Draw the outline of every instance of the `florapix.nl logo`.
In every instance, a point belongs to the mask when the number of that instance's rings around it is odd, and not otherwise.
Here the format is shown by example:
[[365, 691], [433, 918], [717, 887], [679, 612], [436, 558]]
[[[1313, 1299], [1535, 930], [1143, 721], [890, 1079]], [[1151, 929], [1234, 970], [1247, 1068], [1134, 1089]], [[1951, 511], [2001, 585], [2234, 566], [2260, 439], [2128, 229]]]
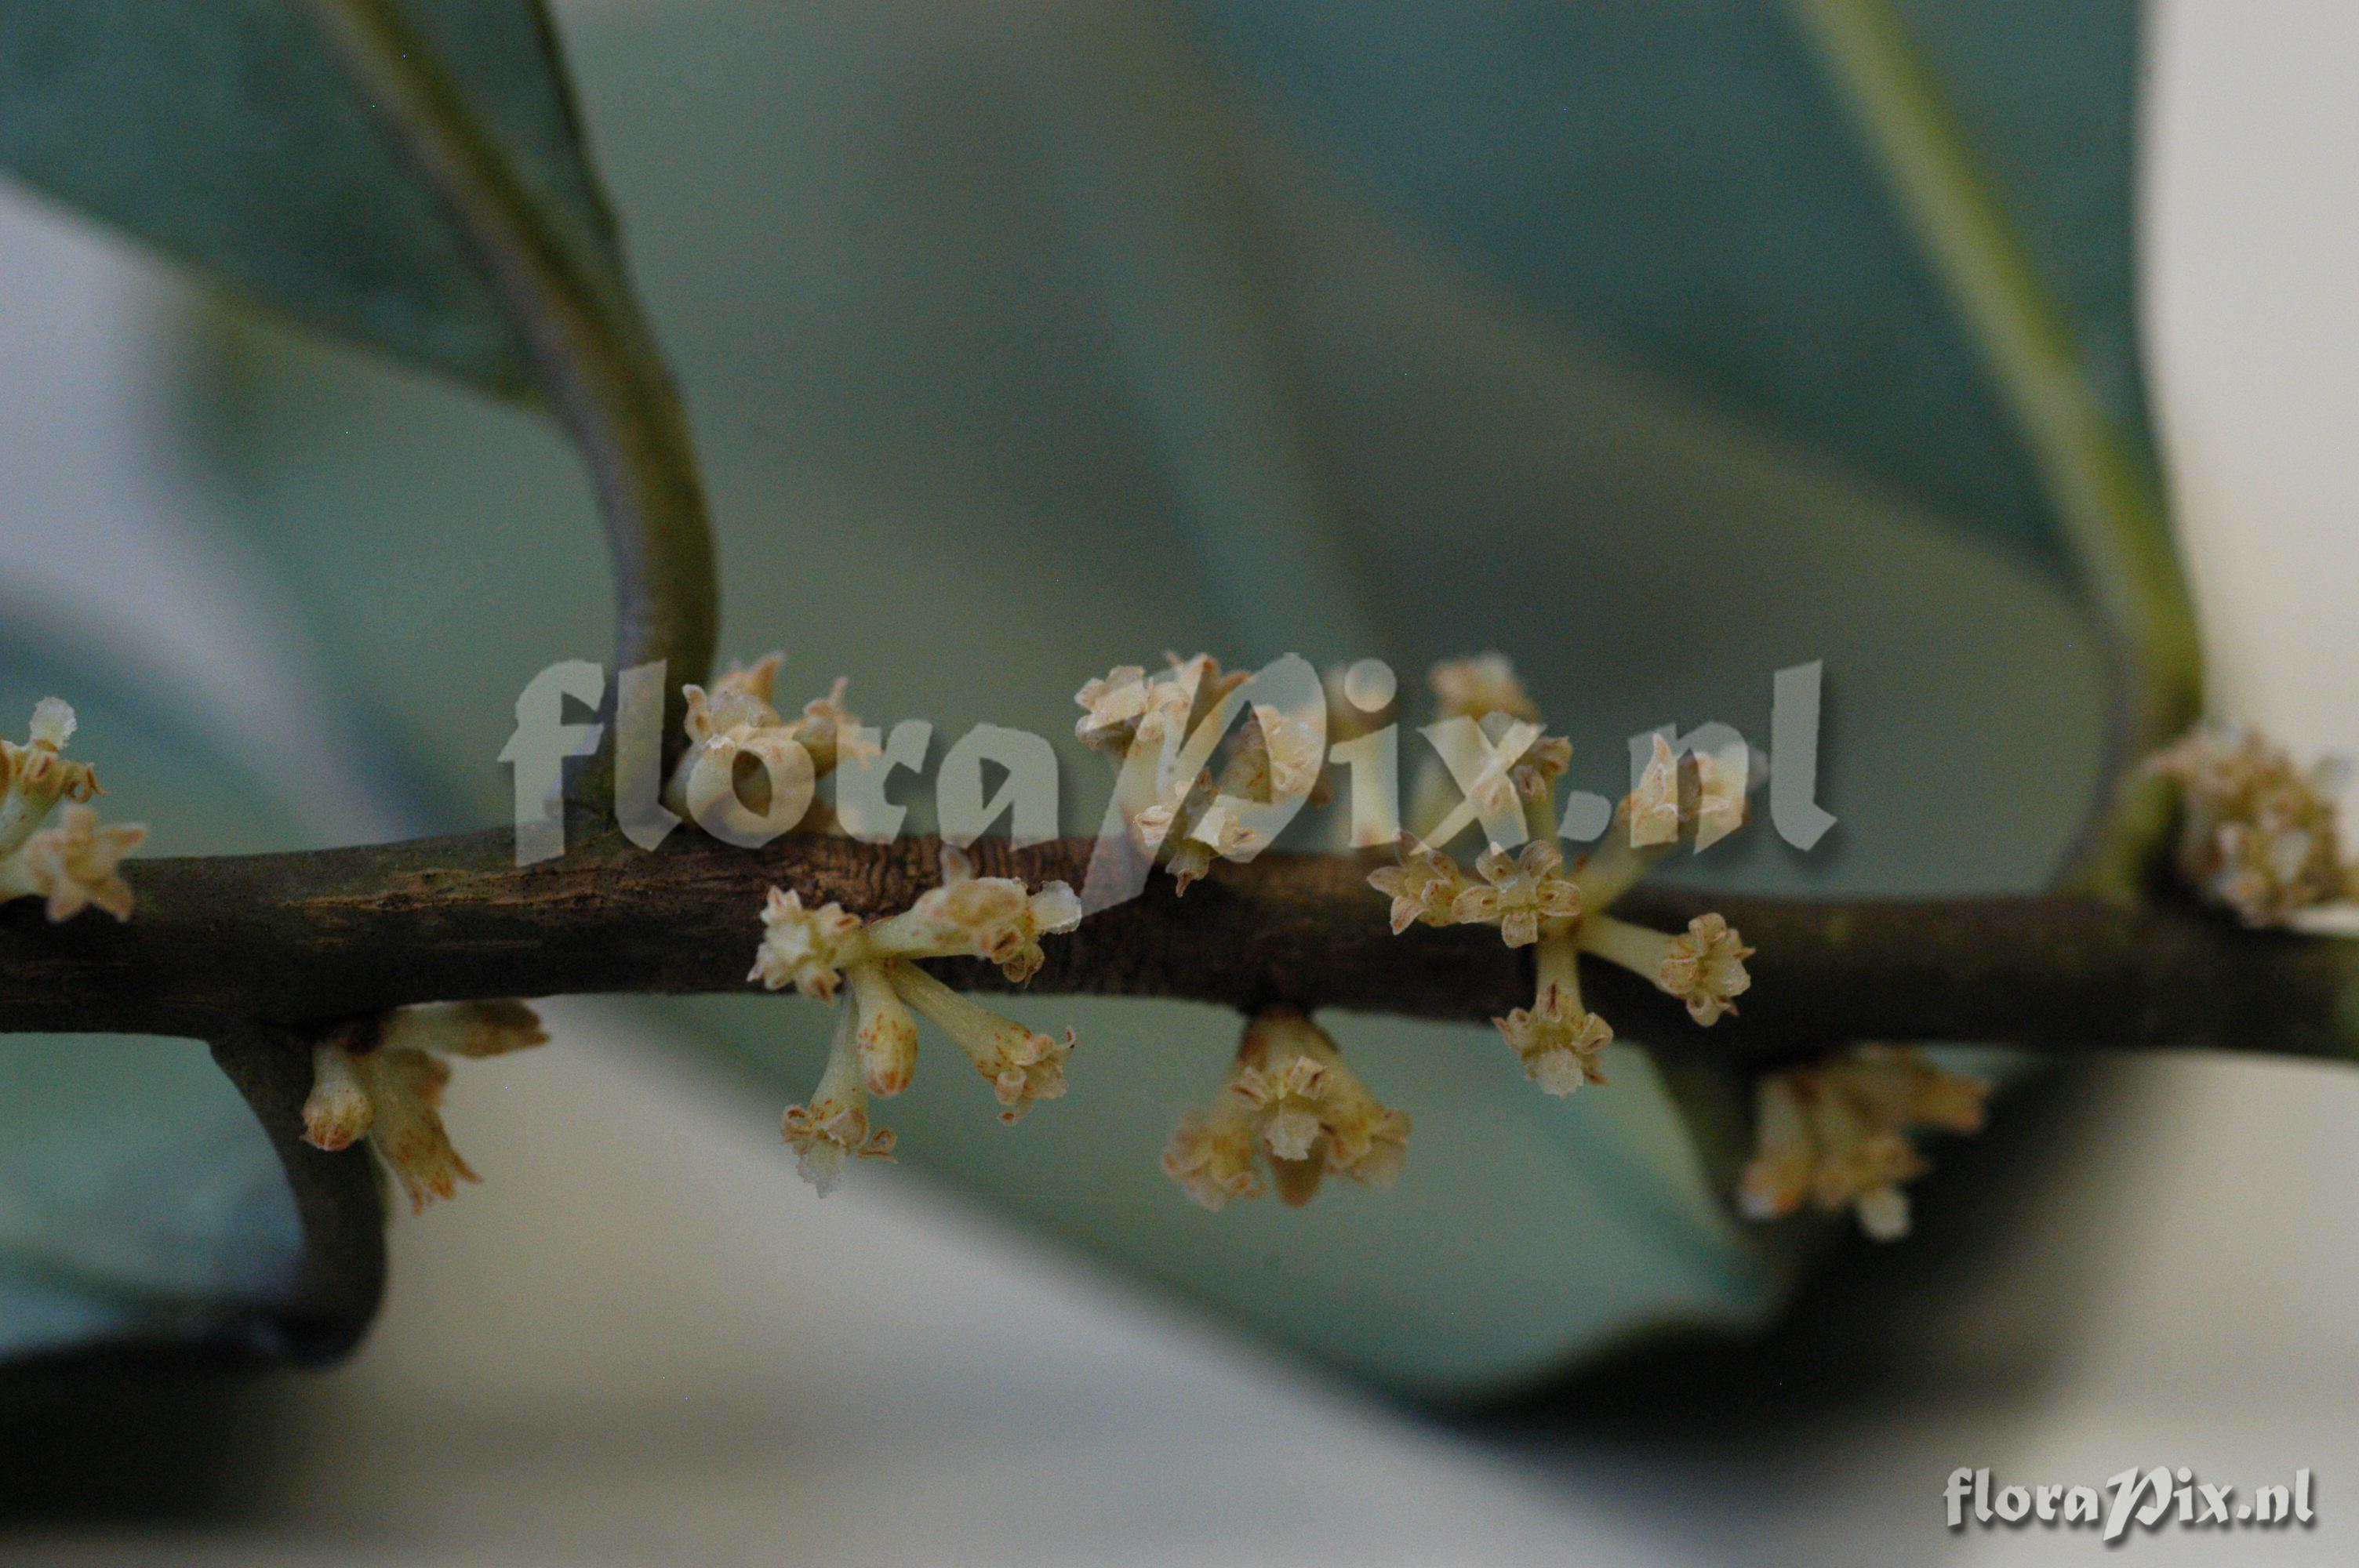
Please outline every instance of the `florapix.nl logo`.
[[[1391, 719], [1398, 680], [1383, 660], [1363, 659], [1326, 681], [1306, 658], [1291, 654], [1223, 683], [1215, 701], [1199, 705], [1201, 661], [1174, 661], [1169, 672], [1123, 671], [1084, 691], [1084, 708], [1128, 721], [1116, 788], [1098, 829], [1082, 898], [1090, 912], [1139, 896], [1158, 843], [1143, 840], [1139, 824], [1156, 820], [1155, 803], [1186, 799], [1231, 728], [1250, 714], [1265, 737], [1288, 737], [1288, 759], [1260, 799], [1221, 793], [1186, 814], [1184, 832], [1220, 859], [1250, 861], [1303, 811], [1330, 766], [1342, 772], [1350, 846], [1380, 849], [1401, 840], [1403, 752], [1411, 743], [1426, 748], [1457, 795], [1422, 836], [1440, 844], [1479, 824], [1492, 845], [1512, 850], [1534, 836], [1513, 780], [1546, 741], [1540, 725], [1508, 715], [1450, 716], [1416, 729], [1412, 743]], [[791, 733], [774, 732], [758, 750], [694, 749], [668, 777], [662, 764], [667, 670], [660, 662], [623, 670], [611, 693], [602, 666], [577, 659], [544, 668], [516, 699], [515, 730], [499, 757], [513, 768], [516, 864], [530, 866], [565, 852], [564, 764], [596, 752], [613, 731], [614, 820], [630, 842], [652, 851], [689, 817], [714, 839], [757, 849], [805, 823], [814, 809], [822, 770], [832, 778], [832, 822], [860, 842], [886, 844], [900, 837], [908, 809], [889, 798], [898, 774], [925, 774], [936, 727], [910, 719], [882, 730], [850, 720], [828, 728], [823, 759]], [[1766, 776], [1769, 819], [1781, 839], [1801, 850], [1815, 847], [1836, 820], [1817, 800], [1825, 666], [1815, 661], [1774, 672], [1769, 747], [1763, 752], [1727, 722], [1665, 723], [1628, 738], [1631, 787], [1663, 759], [1692, 758], [1739, 800]], [[1003, 822], [1019, 849], [1060, 836], [1059, 754], [1038, 733], [980, 723], [952, 742], [931, 774], [941, 838], [962, 848]], [[1614, 819], [1614, 801], [1592, 791], [1566, 791], [1552, 824], [1556, 838], [1582, 846], [1600, 840]], [[761, 781], [749, 788], [747, 758]]]

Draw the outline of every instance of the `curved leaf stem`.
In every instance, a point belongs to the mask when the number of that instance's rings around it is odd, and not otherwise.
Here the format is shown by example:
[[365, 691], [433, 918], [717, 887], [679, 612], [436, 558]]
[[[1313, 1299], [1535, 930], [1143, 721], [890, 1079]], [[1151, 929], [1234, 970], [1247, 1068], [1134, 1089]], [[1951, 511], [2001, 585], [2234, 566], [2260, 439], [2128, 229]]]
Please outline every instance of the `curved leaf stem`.
[[216, 1063], [245, 1097], [277, 1155], [294, 1198], [303, 1244], [297, 1275], [274, 1313], [274, 1325], [288, 1353], [300, 1362], [322, 1362], [341, 1357], [356, 1345], [374, 1317], [383, 1294], [386, 1273], [382, 1179], [362, 1144], [332, 1154], [303, 1141], [301, 1108], [311, 1087], [310, 1039], [296, 1031], [264, 1023], [225, 1021], [206, 1031]]
[[1995, 388], [2032, 453], [2048, 498], [2109, 635], [2124, 688], [2117, 710], [2108, 800], [2082, 855], [2083, 881], [2114, 893], [2131, 889], [2168, 825], [2168, 805], [2136, 775], [2136, 762], [2190, 723], [2201, 708], [2201, 655], [2194, 608], [2155, 475], [2138, 447], [2104, 407], [2069, 325], [1952, 112], [1936, 78], [1886, 0], [1789, 0], [1790, 10], [1811, 42], [1983, 360]]
[[[717, 587], [707, 514], [685, 414], [659, 350], [625, 281], [576, 254], [392, 0], [307, 0], [397, 143], [440, 196], [468, 239], [529, 351], [552, 403], [586, 462], [608, 535], [617, 603], [616, 657], [618, 668], [665, 659], [671, 706], [678, 709], [679, 686], [708, 675], [716, 638]], [[678, 723], [666, 723], [667, 740], [679, 736]]]

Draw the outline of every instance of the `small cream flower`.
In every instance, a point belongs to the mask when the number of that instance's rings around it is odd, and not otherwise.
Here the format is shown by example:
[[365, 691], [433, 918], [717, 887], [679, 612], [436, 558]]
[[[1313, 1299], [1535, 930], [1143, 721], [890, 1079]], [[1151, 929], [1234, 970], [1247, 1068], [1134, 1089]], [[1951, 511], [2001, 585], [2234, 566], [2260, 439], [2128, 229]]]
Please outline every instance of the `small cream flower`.
[[1582, 912], [1579, 889], [1560, 873], [1561, 855], [1553, 843], [1541, 840], [1527, 845], [1519, 857], [1494, 844], [1477, 859], [1476, 869], [1489, 885], [1467, 887], [1451, 903], [1451, 919], [1458, 924], [1496, 924], [1507, 946], [1527, 946], [1538, 939], [1541, 920], [1575, 918]]
[[1896, 1240], [1909, 1229], [1909, 1206], [1903, 1186], [1930, 1169], [1907, 1134], [1919, 1127], [1967, 1133], [1981, 1127], [1987, 1086], [1938, 1067], [1915, 1050], [1864, 1045], [1844, 1057], [1763, 1077], [1757, 1089], [1756, 1156], [1743, 1172], [1738, 1193], [1740, 1211], [1754, 1219], [1783, 1218], [1808, 1205], [1828, 1214], [1853, 1209], [1865, 1232], [1877, 1240]]
[[2304, 773], [2282, 752], [2243, 727], [2215, 724], [2201, 727], [2152, 759], [2148, 766], [2181, 785], [2182, 813], [2178, 860], [2181, 872], [2200, 892], [2231, 909], [2249, 926], [2283, 925], [2302, 909], [2352, 896], [2352, 873], [2343, 865], [2335, 794], [2341, 770], [2325, 763]]
[[1681, 822], [1678, 759], [1664, 737], [1658, 733], [1652, 737], [1653, 752], [1627, 802], [1627, 822], [1630, 844], [1636, 848], [1676, 844]]
[[1747, 820], [1747, 804], [1743, 774], [1712, 753], [1699, 752], [1694, 754], [1698, 790], [1697, 803], [1693, 813], [1696, 828], [1696, 848], [1699, 852], [1736, 831]]
[[776, 678], [783, 664], [783, 654], [773, 652], [751, 666], [737, 666], [715, 681], [710, 692], [693, 683], [683, 687], [687, 706], [685, 731], [691, 742], [703, 743], [725, 736], [743, 736], [757, 730], [782, 727], [784, 720], [773, 705]]
[[27, 743], [20, 745], [0, 739], [0, 899], [50, 894], [56, 873], [52, 865], [49, 885], [34, 886], [34, 872], [16, 860], [60, 799], [81, 805], [101, 792], [92, 766], [60, 755], [78, 727], [72, 707], [52, 697], [36, 705]]
[[[751, 666], [736, 667], [715, 682], [710, 691], [692, 684], [682, 687], [688, 711], [683, 728], [690, 744], [677, 762], [663, 795], [667, 807], [690, 818], [690, 780], [701, 766], [733, 771], [741, 753], [760, 759], [766, 772], [791, 745], [808, 754], [813, 779], [825, 776], [843, 760], [872, 759], [881, 752], [873, 742], [854, 743], [850, 736], [861, 720], [843, 705], [849, 681], [838, 676], [827, 695], [806, 704], [800, 716], [789, 721], [773, 706], [775, 684], [784, 655], [773, 652]], [[815, 800], [799, 826], [814, 831], [832, 822]]]
[[823, 1002], [833, 1002], [842, 978], [841, 968], [860, 953], [861, 920], [834, 903], [806, 909], [798, 892], [773, 887], [769, 889], [762, 917], [766, 931], [748, 978], [775, 991], [791, 985], [803, 995]]
[[1697, 1023], [1709, 1026], [1723, 1014], [1736, 1012], [1732, 999], [1748, 989], [1752, 981], [1742, 962], [1755, 951], [1742, 945], [1737, 932], [1718, 914], [1707, 914], [1691, 919], [1687, 933], [1671, 939], [1658, 972], [1657, 982], [1664, 991], [1681, 998]]
[[147, 830], [140, 825], [123, 824], [101, 827], [96, 810], [83, 805], [67, 806], [60, 823], [34, 833], [13, 856], [0, 861], [0, 901], [25, 896], [46, 897], [48, 920], [60, 924], [93, 905], [124, 923], [133, 914], [134, 893], [116, 870], [123, 859], [145, 841]]
[[[51, 697], [37, 703], [25, 745], [0, 741], [0, 903], [27, 896], [44, 898], [51, 923], [67, 921], [92, 905], [123, 921], [131, 916], [135, 896], [117, 871], [122, 860], [146, 839], [147, 829], [137, 825], [102, 826], [95, 812], [83, 804], [101, 792], [91, 764], [60, 756], [78, 726], [73, 708]], [[60, 799], [70, 803], [60, 824], [42, 826]]]
[[1410, 1130], [1408, 1117], [1380, 1105], [1344, 1064], [1331, 1040], [1297, 1009], [1266, 1009], [1249, 1023], [1226, 1087], [1213, 1108], [1187, 1118], [1164, 1152], [1162, 1168], [1197, 1201], [1215, 1210], [1232, 1199], [1257, 1196], [1263, 1189], [1252, 1164], [1256, 1157], [1266, 1162], [1280, 1199], [1295, 1206], [1310, 1201], [1326, 1174], [1341, 1175], [1372, 1187], [1389, 1188], [1397, 1178]]
[[815, 774], [824, 775], [843, 762], [874, 762], [883, 755], [881, 743], [854, 735], [861, 727], [860, 717], [849, 709], [844, 701], [849, 683], [848, 677], [837, 676], [826, 696], [805, 703], [801, 719], [791, 727], [796, 740], [811, 754]]
[[1509, 775], [1519, 796], [1527, 802], [1551, 799], [1555, 782], [1570, 769], [1572, 754], [1571, 741], [1566, 737], [1543, 737], [1527, 747]]
[[1369, 872], [1368, 884], [1392, 900], [1389, 916], [1393, 935], [1398, 935], [1413, 924], [1442, 926], [1452, 923], [1451, 910], [1461, 892], [1466, 890], [1466, 878], [1453, 859], [1407, 833], [1396, 844], [1397, 864]]
[[1120, 757], [1127, 752], [1149, 705], [1149, 692], [1143, 665], [1115, 666], [1106, 677], [1090, 679], [1076, 695], [1075, 700], [1085, 711], [1075, 726], [1076, 736], [1085, 746]]
[[832, 1054], [828, 1073], [811, 1104], [789, 1110], [785, 1130], [799, 1152], [804, 1174], [826, 1188], [838, 1179], [846, 1160], [888, 1152], [892, 1137], [868, 1132], [867, 1097], [898, 1095], [913, 1078], [919, 1044], [916, 1014], [925, 1015], [950, 1034], [995, 1089], [1004, 1121], [1014, 1123], [1034, 1103], [1064, 1094], [1063, 1067], [1074, 1040], [1070, 1030], [1061, 1043], [998, 1015], [949, 989], [911, 961], [925, 957], [975, 957], [993, 962], [1013, 981], [1027, 980], [1045, 960], [1040, 937], [1074, 930], [1082, 916], [1078, 898], [1064, 882], [1052, 882], [1031, 893], [1014, 879], [977, 877], [971, 858], [952, 847], [941, 850], [942, 883], [899, 914], [865, 926], [834, 903], [806, 911], [798, 895], [772, 889], [764, 914], [766, 934], [751, 977], [775, 990], [791, 984], [807, 996], [833, 1001], [847, 977], [851, 987], [840, 1017], [842, 1072]]
[[1693, 772], [1683, 778], [1680, 758], [1659, 732], [1652, 736], [1652, 754], [1627, 802], [1625, 815], [1630, 846], [1639, 849], [1676, 845], [1684, 831], [1691, 827], [1699, 852], [1733, 833], [1748, 819], [1744, 770], [1721, 756], [1700, 749], [1687, 753]]
[[1070, 1029], [1061, 1042], [995, 1012], [953, 989], [912, 963], [894, 965], [888, 972], [891, 986], [903, 1000], [948, 1033], [993, 1087], [1004, 1123], [1014, 1125], [1038, 1101], [1060, 1098], [1065, 1094], [1064, 1065], [1075, 1042]]
[[876, 954], [915, 957], [973, 956], [998, 964], [1010, 980], [1020, 983], [1030, 979], [1045, 961], [1040, 936], [1071, 933], [1083, 915], [1078, 897], [1065, 881], [1050, 881], [1033, 893], [1014, 879], [975, 876], [970, 857], [949, 846], [941, 851], [942, 884], [922, 895], [909, 910], [873, 925], [864, 935], [868, 947]]
[[782, 1119], [782, 1134], [797, 1154], [799, 1173], [824, 1196], [834, 1189], [849, 1162], [855, 1159], [890, 1159], [897, 1140], [890, 1130], [871, 1128], [868, 1094], [860, 1069], [855, 1034], [855, 1011], [849, 1001], [839, 1006], [838, 1022], [822, 1076], [809, 1103], [788, 1106]]
[[313, 1047], [314, 1086], [302, 1109], [307, 1141], [322, 1150], [340, 1151], [364, 1137], [393, 1173], [416, 1213], [432, 1200], [453, 1198], [458, 1182], [480, 1179], [452, 1147], [439, 1109], [451, 1073], [446, 1055], [488, 1056], [544, 1043], [547, 1037], [532, 1010], [517, 1000], [440, 1004], [402, 1009], [347, 1025]]
[[1517, 1008], [1493, 1022], [1525, 1064], [1527, 1076], [1546, 1093], [1558, 1096], [1571, 1095], [1585, 1084], [1603, 1084], [1606, 1080], [1597, 1063], [1600, 1053], [1613, 1039], [1613, 1031], [1600, 1016], [1582, 1008], [1577, 996], [1564, 983], [1544, 982], [1531, 1009]]
[[1495, 713], [1527, 720], [1538, 720], [1539, 713], [1506, 654], [1490, 652], [1476, 656], [1436, 663], [1429, 669], [1429, 681], [1445, 717], [1464, 717], [1479, 719]]
[[1222, 1103], [1207, 1112], [1190, 1111], [1160, 1156], [1161, 1169], [1196, 1202], [1216, 1214], [1230, 1201], [1258, 1197], [1266, 1190], [1256, 1168], [1256, 1143], [1253, 1117], [1246, 1108], [1232, 1103]]

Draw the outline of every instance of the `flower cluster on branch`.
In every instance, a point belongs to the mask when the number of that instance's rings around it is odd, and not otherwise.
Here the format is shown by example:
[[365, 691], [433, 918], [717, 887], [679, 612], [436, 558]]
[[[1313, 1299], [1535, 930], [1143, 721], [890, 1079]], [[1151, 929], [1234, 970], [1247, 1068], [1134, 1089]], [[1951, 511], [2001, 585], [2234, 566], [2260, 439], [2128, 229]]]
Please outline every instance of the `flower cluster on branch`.
[[1741, 1175], [1740, 1206], [1748, 1218], [1784, 1218], [1808, 1205], [1831, 1215], [1852, 1209], [1868, 1236], [1887, 1242], [1906, 1235], [1910, 1224], [1908, 1201], [1901, 1186], [1930, 1170], [1910, 1137], [1922, 1129], [1962, 1134], [1978, 1131], [1984, 1120], [1987, 1084], [1941, 1068], [1915, 1049], [1862, 1044], [1850, 1054], [1812, 1066], [1764, 1076], [1757, 1086], [1756, 1156]]
[[[103, 825], [95, 810], [85, 803], [102, 792], [92, 765], [61, 755], [78, 725], [72, 707], [51, 697], [37, 704], [26, 744], [0, 740], [0, 903], [30, 896], [45, 899], [48, 919], [60, 924], [94, 906], [121, 922], [132, 917], [135, 895], [117, 868], [146, 839], [147, 828], [136, 824]], [[55, 826], [44, 826], [61, 800], [67, 803]]]
[[2354, 897], [2359, 880], [2343, 859], [2334, 795], [2344, 781], [2345, 768], [2330, 762], [2299, 770], [2286, 752], [2243, 726], [2212, 722], [2200, 727], [2156, 756], [2148, 766], [2179, 784], [2181, 808], [2176, 865], [2184, 878], [2204, 897], [2232, 911], [2249, 927], [2284, 925], [2306, 909]]
[[450, 1059], [496, 1056], [547, 1042], [534, 1010], [516, 1000], [419, 1005], [349, 1022], [318, 1042], [313, 1047], [313, 1087], [303, 1108], [305, 1141], [324, 1151], [340, 1151], [364, 1138], [397, 1180], [415, 1214], [431, 1200], [454, 1197], [458, 1182], [480, 1179], [453, 1147], [439, 1110], [451, 1074]]

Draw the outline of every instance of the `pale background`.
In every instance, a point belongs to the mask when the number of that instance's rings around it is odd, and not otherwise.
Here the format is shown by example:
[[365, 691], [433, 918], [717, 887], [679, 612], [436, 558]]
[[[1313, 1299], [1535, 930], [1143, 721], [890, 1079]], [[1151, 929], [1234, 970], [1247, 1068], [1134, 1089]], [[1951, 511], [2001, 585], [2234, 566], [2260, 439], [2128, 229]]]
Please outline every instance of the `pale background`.
[[[200, 1531], [53, 1535], [31, 1556], [58, 1563], [1855, 1563], [2091, 1561], [2103, 1551], [2092, 1534], [1944, 1534], [1939, 1489], [1951, 1466], [1986, 1464], [2007, 1480], [2094, 1483], [2129, 1465], [2169, 1464], [2243, 1485], [2317, 1471], [2321, 1523], [2311, 1533], [2142, 1536], [2127, 1549], [2143, 1561], [2341, 1563], [2359, 1556], [2359, 1252], [2352, 1245], [2359, 1076], [2333, 1069], [2208, 1062], [2145, 1065], [2030, 1220], [1924, 1331], [1923, 1353], [1832, 1390], [1782, 1423], [1701, 1415], [1671, 1430], [1436, 1424], [1352, 1395], [890, 1172], [822, 1202], [788, 1179], [770, 1124], [638, 1045], [642, 1023], [585, 1006], [551, 1010], [562, 1047], [470, 1073], [453, 1129], [487, 1184], [393, 1235], [396, 1290], [369, 1348], [348, 1368], [258, 1396], [252, 1416], [264, 1453], [246, 1498]], [[2160, 5], [2148, 102], [2147, 328], [2173, 482], [2210, 623], [2218, 703], [2303, 750], [2359, 750], [2359, 635], [2343, 602], [2359, 579], [2359, 208], [2353, 203], [2359, 11], [2339, 0]], [[240, 589], [240, 565], [187, 542], [198, 502], [158, 453], [146, 325], [174, 306], [176, 285], [91, 233], [1, 196], [0, 571], [90, 628], [111, 626], [251, 713], [313, 702]]]

